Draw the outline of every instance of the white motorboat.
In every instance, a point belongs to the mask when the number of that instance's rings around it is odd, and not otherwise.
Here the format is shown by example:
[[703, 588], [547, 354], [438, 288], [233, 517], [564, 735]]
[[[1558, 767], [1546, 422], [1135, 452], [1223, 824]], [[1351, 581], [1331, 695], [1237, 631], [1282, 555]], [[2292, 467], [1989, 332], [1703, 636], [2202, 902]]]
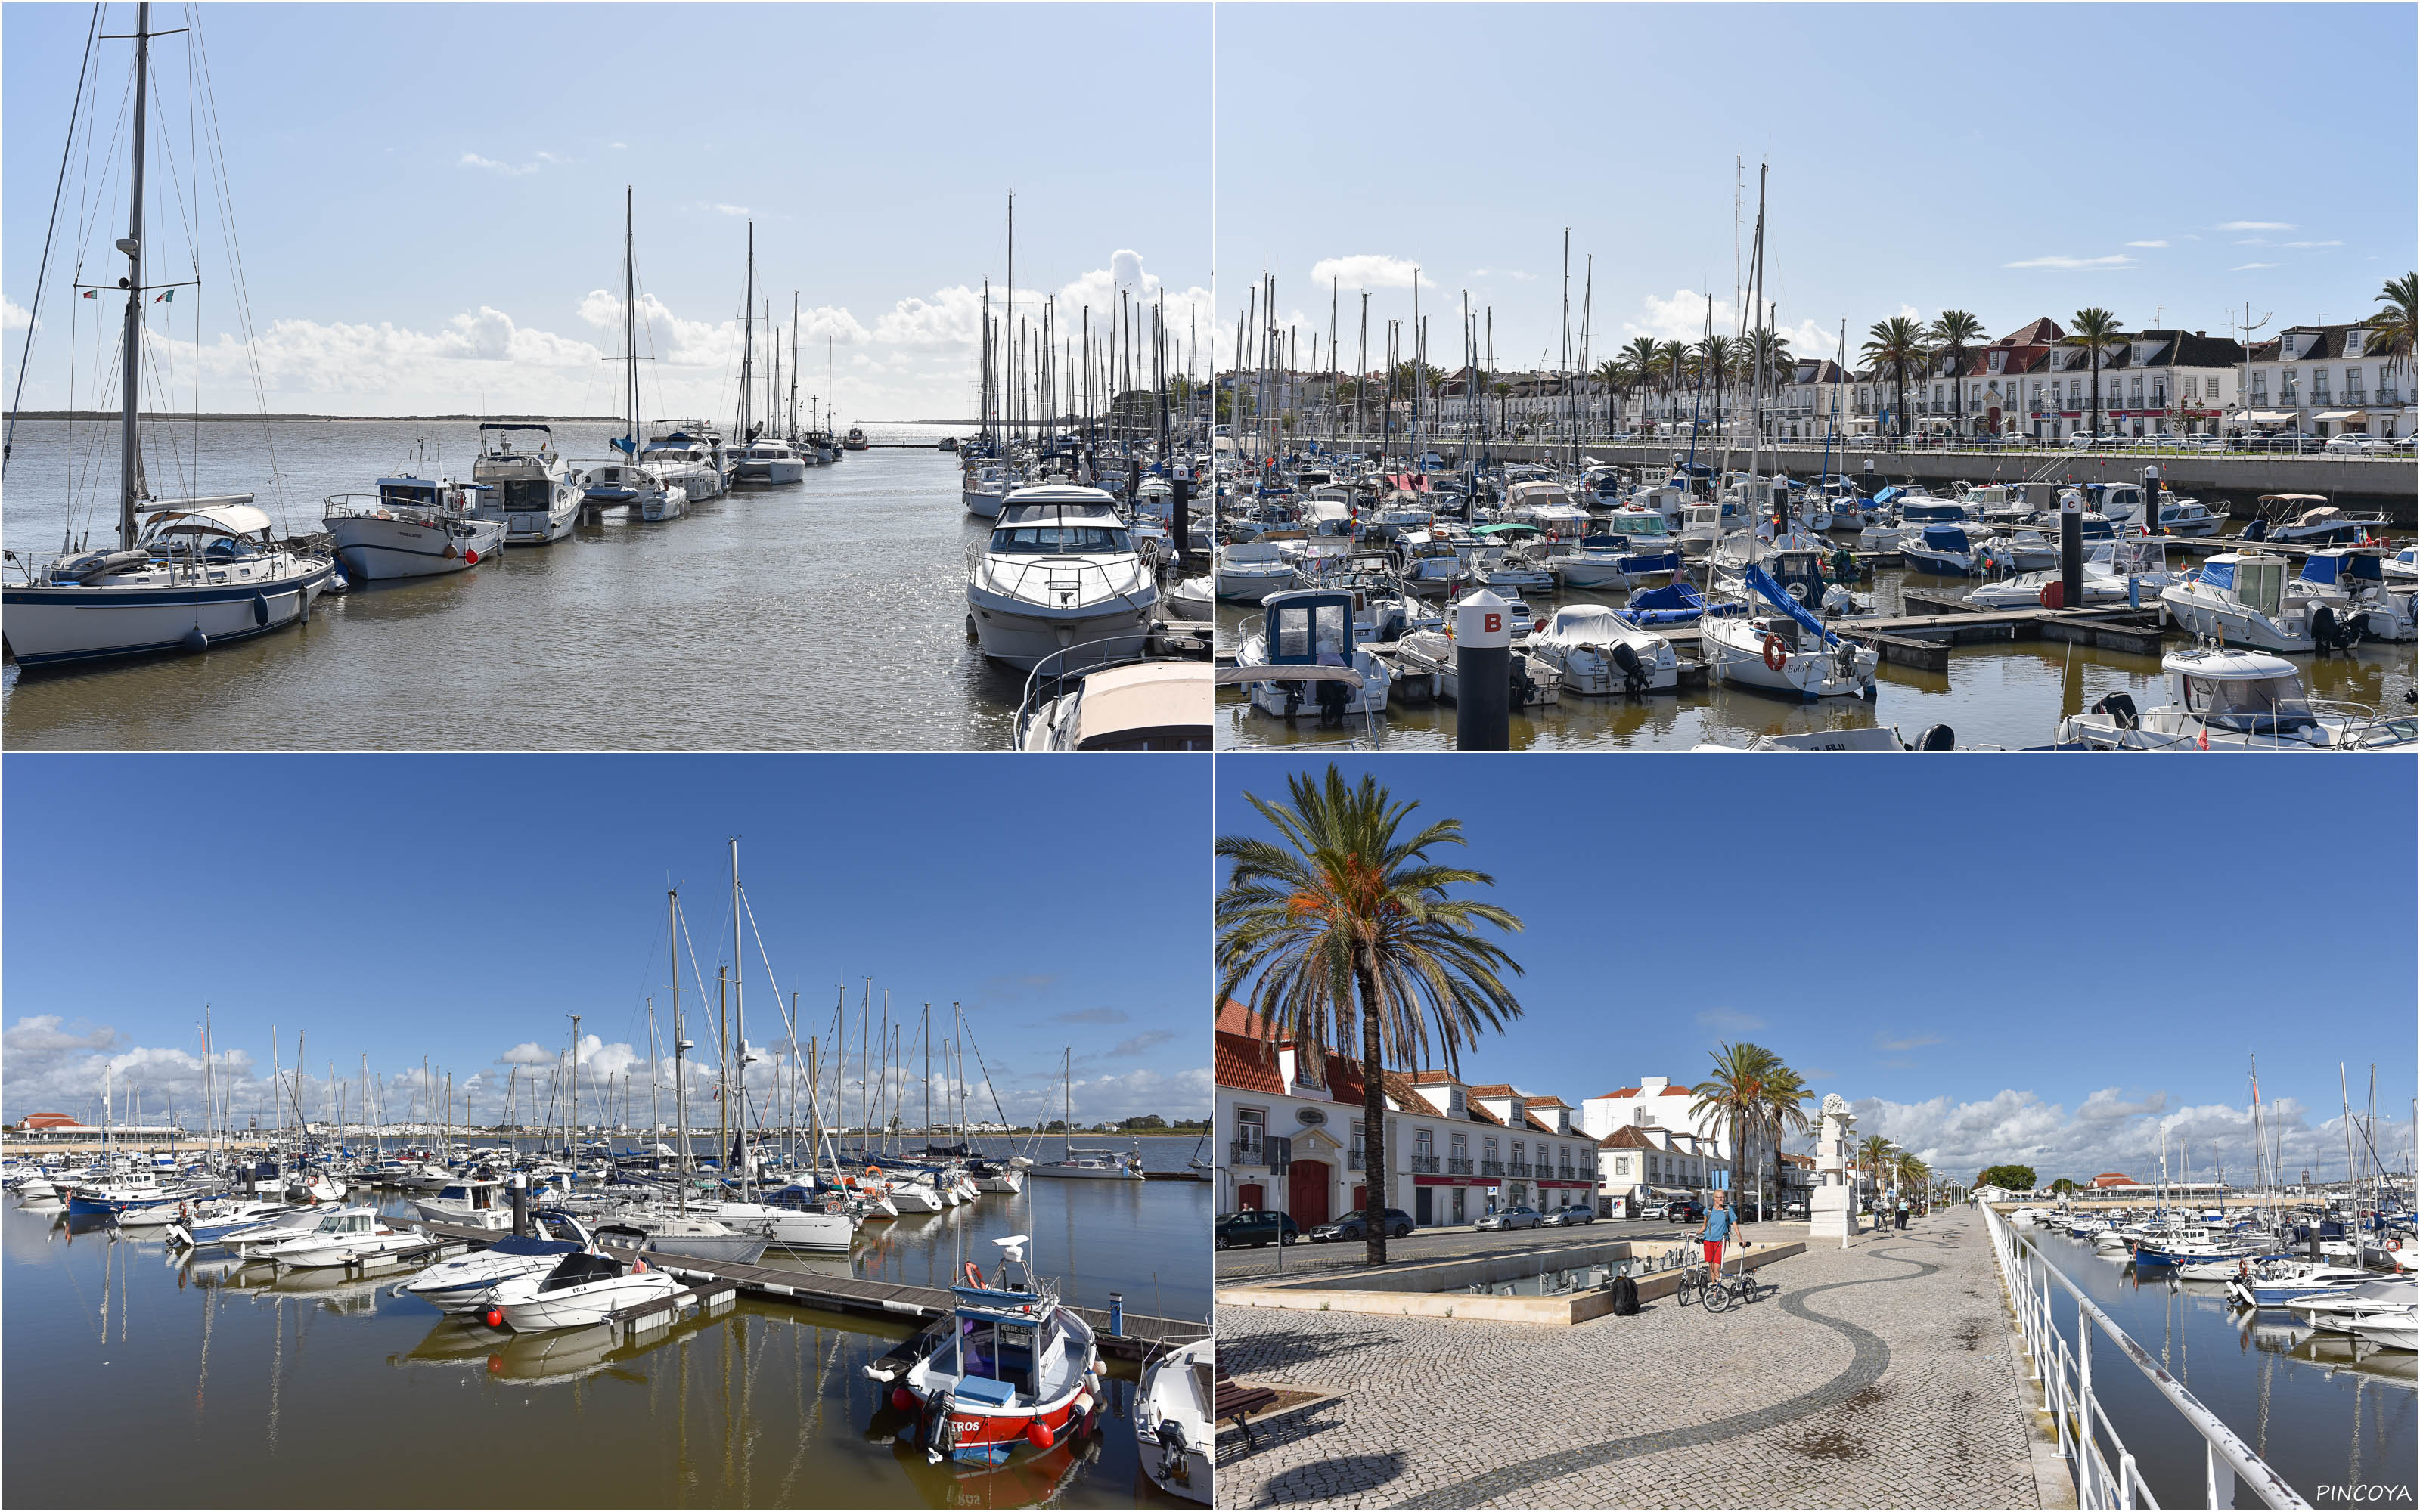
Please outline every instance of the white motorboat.
[[1898, 547], [1902, 563], [1908, 570], [1942, 576], [1965, 577], [1977, 573], [1982, 551], [1962, 525], [1928, 525], [1920, 531], [1903, 534]]
[[1214, 575], [1204, 575], [1181, 580], [1167, 590], [1161, 599], [1170, 619], [1199, 623], [1210, 623], [1216, 618], [1216, 579]]
[[2302, 572], [2285, 583], [2287, 601], [2302, 600], [2315, 619], [2318, 606], [2329, 609], [2338, 634], [2330, 639], [2340, 643], [2346, 631], [2357, 632], [2363, 639], [2389, 642], [2407, 642], [2415, 639], [2414, 594], [2391, 586], [2385, 578], [2381, 557], [2373, 551], [2344, 548], [2319, 548], [2308, 551]]
[[2384, 578], [2407, 583], [2420, 582], [2420, 547], [2408, 546], [2381, 561], [2381, 572]]
[[523, 1333], [590, 1326], [603, 1321], [618, 1310], [671, 1297], [683, 1289], [676, 1278], [639, 1257], [627, 1263], [596, 1250], [580, 1250], [564, 1256], [544, 1274], [517, 1276], [495, 1284], [488, 1292], [480, 1316], [491, 1325]]
[[1295, 558], [1272, 542], [1256, 540], [1221, 546], [1217, 552], [1214, 573], [1217, 599], [1225, 602], [1259, 604], [1270, 594], [1299, 585]]
[[1678, 661], [1669, 642], [1661, 637], [1630, 625], [1606, 607], [1582, 604], [1562, 606], [1531, 633], [1527, 643], [1529, 656], [1555, 671], [1562, 687], [1577, 694], [1601, 696], [1669, 692], [1677, 686]]
[[442, 1186], [432, 1197], [411, 1197], [410, 1203], [423, 1218], [486, 1230], [510, 1227], [513, 1214], [502, 1180], [460, 1179]]
[[2316, 1330], [2350, 1334], [2357, 1323], [2381, 1312], [2408, 1311], [2420, 1303], [2420, 1279], [2408, 1276], [2377, 1279], [2360, 1283], [2346, 1289], [2290, 1299], [2283, 1305]]
[[1878, 653], [1826, 630], [1811, 630], [1794, 615], [1784, 613], [1749, 617], [1708, 613], [1699, 621], [1700, 647], [1715, 676], [1727, 684], [1809, 701], [1837, 697], [1874, 697]]
[[667, 486], [680, 487], [688, 503], [720, 496], [728, 490], [727, 465], [721, 460], [720, 440], [704, 421], [657, 422], [658, 430], [641, 447], [638, 459]]
[[760, 437], [742, 447], [735, 448], [732, 454], [736, 482], [771, 486], [785, 486], [804, 481], [809, 462], [791, 442], [771, 437]]
[[2382, 540], [2387, 522], [2383, 514], [2351, 515], [2317, 495], [2287, 494], [2262, 497], [2259, 501], [2260, 519], [2256, 523], [2267, 540], [2281, 545], [2350, 545], [2372, 539]]
[[[1265, 671], [1270, 676], [1243, 683], [1255, 709], [1289, 719], [1306, 712], [1322, 718], [1373, 715], [1386, 710], [1390, 682], [1389, 670], [1355, 637], [1355, 606], [1350, 593], [1302, 588], [1270, 594], [1262, 615], [1245, 623], [1234, 671], [1249, 675]], [[1285, 675], [1287, 668], [1345, 668], [1358, 674], [1358, 684]]]
[[475, 517], [472, 508], [475, 487], [404, 475], [379, 479], [375, 495], [343, 494], [327, 497], [323, 524], [332, 537], [335, 561], [352, 581], [369, 581], [439, 575], [465, 570], [500, 553], [505, 529], [501, 521]]
[[[1454, 640], [1442, 628], [1407, 632], [1397, 640], [1398, 681], [1407, 698], [1415, 696], [1425, 687], [1428, 697], [1450, 702], [1459, 702], [1459, 664]], [[1563, 678], [1553, 664], [1515, 649], [1508, 658], [1509, 707], [1517, 710], [1559, 703]]]
[[2194, 635], [2269, 653], [2302, 653], [2350, 643], [2359, 627], [2341, 624], [2327, 602], [2287, 594], [2288, 563], [2284, 557], [2257, 552], [2226, 552], [2211, 556], [2195, 572], [2162, 591], [2161, 598], [2173, 621]]
[[2256, 1263], [2228, 1284], [2227, 1295], [2242, 1305], [2279, 1307], [2296, 1300], [2348, 1292], [2374, 1278], [2370, 1273], [2361, 1268], [2302, 1260], [2273, 1260]]
[[[484, 486], [472, 509], [475, 517], [503, 522], [505, 545], [547, 545], [573, 533], [582, 499], [566, 463], [553, 448], [550, 425], [533, 423], [481, 423], [482, 452], [473, 465], [473, 481]], [[515, 447], [515, 435], [535, 432], [539, 439], [535, 446]]]
[[[1206, 659], [1148, 659], [1101, 666], [1090, 660], [1087, 648], [1073, 647], [1040, 661], [1031, 675], [1016, 720], [1016, 748], [1021, 751], [1204, 750], [1212, 748], [1215, 693], [1213, 669]], [[1086, 660], [1084, 670], [1063, 674], [1056, 664], [1060, 656], [1072, 654]]]
[[1215, 1423], [1212, 1413], [1215, 1397], [1215, 1341], [1206, 1337], [1150, 1359], [1141, 1371], [1133, 1415], [1140, 1461], [1153, 1483], [1170, 1494], [1205, 1504], [1211, 1501]]
[[2353, 1325], [2352, 1332], [2366, 1342], [2384, 1348], [2408, 1352], [2420, 1351], [2420, 1309], [2407, 1307], [2401, 1310], [2373, 1314]]
[[2200, 646], [2164, 655], [2170, 702], [2138, 711], [2130, 693], [2109, 693], [2084, 713], [2061, 718], [2057, 727], [2057, 743], [2096, 748], [2184, 751], [2221, 749], [2408, 749], [2416, 741], [2412, 717], [2385, 718], [2366, 705], [2308, 700], [2295, 664], [2274, 655]]
[[2159, 533], [2167, 536], [2204, 538], [2218, 535], [2225, 523], [2225, 515], [2212, 512], [2196, 499], [2171, 501], [2164, 495], [2159, 510]]
[[590, 1247], [590, 1237], [575, 1219], [560, 1213], [541, 1215], [537, 1222], [560, 1237], [505, 1235], [484, 1248], [435, 1265], [402, 1285], [400, 1288], [448, 1313], [471, 1313], [484, 1309], [489, 1290], [501, 1283], [523, 1277], [542, 1276], [554, 1269], [565, 1256]]
[[335, 1267], [425, 1243], [426, 1235], [389, 1227], [373, 1208], [354, 1207], [325, 1213], [309, 1233], [249, 1250], [251, 1257], [268, 1260], [282, 1268], [313, 1269]]
[[1457, 551], [1444, 550], [1416, 557], [1404, 563], [1400, 577], [1406, 593], [1422, 597], [1450, 596], [1458, 588], [1471, 580], [1470, 569]]
[[1027, 671], [1050, 655], [1079, 645], [1091, 645], [1098, 661], [1125, 660], [1139, 654], [1159, 595], [1152, 573], [1144, 564], [1110, 494], [1072, 485], [1020, 488], [1009, 496], [985, 544], [972, 558], [966, 590], [969, 631], [985, 657]]

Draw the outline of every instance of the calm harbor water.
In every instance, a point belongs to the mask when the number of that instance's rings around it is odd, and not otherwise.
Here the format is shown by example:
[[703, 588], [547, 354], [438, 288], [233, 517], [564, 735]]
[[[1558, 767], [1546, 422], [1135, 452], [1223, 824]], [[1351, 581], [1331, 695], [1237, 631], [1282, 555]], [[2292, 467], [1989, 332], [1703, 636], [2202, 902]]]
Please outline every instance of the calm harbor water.
[[[1135, 1369], [1108, 1360], [1109, 1417], [1092, 1443], [970, 1475], [926, 1466], [922, 1450], [892, 1442], [901, 1426], [861, 1369], [911, 1332], [909, 1324], [743, 1300], [726, 1316], [680, 1325], [655, 1342], [609, 1347], [596, 1329], [500, 1339], [391, 1291], [402, 1273], [357, 1280], [175, 1262], [157, 1237], [126, 1237], [9, 1201], [0, 1221], [5, 1304], [0, 1366], [8, 1398], [0, 1497], [11, 1505], [423, 1505], [448, 1497], [477, 1504], [908, 1506], [1175, 1505], [1140, 1474], [1131, 1427]], [[1209, 1309], [1209, 1183], [1046, 1181], [941, 1213], [870, 1225], [852, 1257], [772, 1262], [941, 1286], [966, 1257], [995, 1263], [998, 1235], [1031, 1233], [1034, 1264], [1071, 1302], [1100, 1306], [1118, 1288], [1130, 1311], [1204, 1319]], [[1194, 1139], [1144, 1140], [1150, 1166], [1181, 1169]], [[409, 1443], [411, 1462], [381, 1463], [365, 1449]]]
[[[2090, 1245], [2059, 1233], [2028, 1236], [2046, 1257], [2315, 1505], [2346, 1504], [2350, 1496], [2328, 1497], [2320, 1488], [2361, 1484], [2399, 1488], [2399, 1494], [2366, 1504], [2412, 1506], [2420, 1370], [2412, 1354], [2380, 1350], [2344, 1335], [2313, 1332], [2285, 1309], [2241, 1310], [2227, 1302], [2220, 1283], [2181, 1282], [2158, 1270], [2138, 1276], [2129, 1259], [2099, 1257]], [[2162, 1506], [2205, 1505], [2203, 1442], [2142, 1376], [2096, 1335], [2094, 1388]], [[2062, 1298], [2053, 1304], [2060, 1331], [2073, 1343], [2074, 1311]]]
[[[1947, 724], [1962, 747], [2027, 748], [2050, 743], [2057, 721], [2114, 691], [2127, 691], [2144, 707], [2167, 701], [2157, 658], [2050, 640], [1954, 647], [1947, 673], [1926, 672], [1885, 663], [1879, 671], [1877, 699], [1793, 703], [1730, 686], [1634, 701], [1566, 694], [1560, 703], [1512, 716], [1511, 743], [1514, 749], [1621, 748], [1685, 750], [1701, 742], [1741, 746], [1760, 735], [1890, 725], [1912, 742], [1930, 726]], [[2293, 657], [2312, 696], [2408, 714], [2414, 683], [2414, 645], [2365, 643], [2348, 653]], [[1239, 689], [1221, 689], [1218, 706], [1220, 748], [1342, 743], [1359, 728], [1322, 730], [1314, 718], [1285, 721], [1253, 710]], [[1451, 749], [1456, 708], [1450, 703], [1407, 704], [1391, 700], [1379, 730], [1384, 749]], [[1887, 567], [1861, 587], [1886, 614], [1900, 611], [1903, 588], [1939, 595], [1960, 594], [1960, 581]], [[1560, 603], [1623, 604], [1627, 594], [1577, 591], [1563, 595], [1526, 595], [1542, 619]], [[1233, 648], [1257, 607], [1219, 605], [1220, 645]]]
[[[370, 586], [323, 600], [310, 625], [199, 655], [0, 678], [0, 727], [13, 748], [997, 749], [1006, 747], [1022, 679], [986, 665], [964, 638], [965, 550], [985, 529], [960, 508], [954, 455], [932, 450], [876, 448], [812, 471], [799, 486], [745, 490], [694, 505], [685, 519], [652, 525], [613, 514], [548, 547], [509, 548], [493, 561], [443, 578]], [[198, 430], [201, 471], [149, 462], [157, 491], [252, 491], [283, 529], [317, 532], [326, 495], [368, 491], [427, 444], [419, 473], [467, 477], [478, 448], [475, 422], [253, 421], [176, 428], [188, 456]], [[20, 555], [54, 553], [69, 524], [101, 541], [115, 528], [109, 479], [94, 479], [95, 424], [25, 422], [8, 475], [6, 545]], [[556, 445], [577, 467], [604, 459], [612, 424], [559, 424]], [[878, 439], [931, 442], [953, 426], [893, 426]], [[271, 450], [283, 487], [270, 485]]]

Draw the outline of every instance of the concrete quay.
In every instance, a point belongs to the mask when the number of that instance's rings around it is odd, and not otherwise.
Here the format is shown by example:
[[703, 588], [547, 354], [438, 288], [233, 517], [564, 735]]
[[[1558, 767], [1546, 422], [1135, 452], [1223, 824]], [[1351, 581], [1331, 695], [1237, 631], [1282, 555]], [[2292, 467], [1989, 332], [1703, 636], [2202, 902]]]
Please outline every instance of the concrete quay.
[[1814, 1244], [1761, 1273], [1759, 1300], [1721, 1315], [1652, 1299], [1635, 1318], [1605, 1317], [1562, 1326], [1228, 1307], [1218, 1317], [1220, 1364], [1241, 1381], [1318, 1395], [1254, 1422], [1252, 1447], [1230, 1427], [1218, 1442], [1221, 1506], [1601, 1507], [1606, 1506], [2072, 1506], [2064, 1467], [2040, 1434], [1990, 1245], [1979, 1214], [1962, 1209], [1914, 1221], [1910, 1230]]

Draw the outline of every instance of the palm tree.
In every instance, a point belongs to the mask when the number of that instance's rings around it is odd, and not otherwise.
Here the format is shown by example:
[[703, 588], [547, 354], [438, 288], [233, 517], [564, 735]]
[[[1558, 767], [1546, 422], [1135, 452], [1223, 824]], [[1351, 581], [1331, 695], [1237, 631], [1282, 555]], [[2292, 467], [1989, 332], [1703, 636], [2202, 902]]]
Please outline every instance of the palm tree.
[[1617, 357], [1601, 363], [1592, 370], [1591, 377], [1604, 386], [1607, 403], [1607, 434], [1612, 434], [1617, 424], [1616, 394], [1623, 380], [1626, 365]]
[[1769, 1077], [1779, 1062], [1771, 1051], [1745, 1041], [1724, 1044], [1709, 1054], [1716, 1066], [1714, 1074], [1690, 1089], [1695, 1095], [1689, 1110], [1694, 1119], [1714, 1115], [1729, 1127], [1733, 1188], [1736, 1192], [1738, 1172], [1750, 1168], [1747, 1152], [1749, 1139], [1758, 1131], [1763, 1115]]
[[1645, 389], [1653, 386], [1659, 368], [1661, 348], [1652, 337], [1642, 335], [1633, 339], [1618, 355], [1628, 364], [1635, 389]]
[[1879, 321], [1869, 329], [1869, 339], [1861, 348], [1861, 356], [1871, 364], [1890, 363], [1894, 377], [1898, 442], [1903, 442], [1906, 429], [1905, 374], [1908, 363], [1921, 361], [1927, 351], [1922, 329], [1913, 317], [1901, 316]]
[[1782, 1179], [1781, 1160], [1783, 1137], [1790, 1134], [1806, 1135], [1812, 1127], [1804, 1104], [1812, 1096], [1800, 1074], [1776, 1059], [1765, 1077], [1760, 1117], [1768, 1137], [1766, 1143], [1772, 1161], [1774, 1200], [1777, 1203], [1781, 1196]]
[[2415, 338], [2415, 306], [2420, 306], [2420, 273], [2411, 273], [2386, 281], [2377, 301], [2383, 308], [2367, 322], [2387, 355], [2383, 372], [2390, 375], [2399, 366], [2408, 371], [2412, 368]]
[[1404, 839], [1400, 831], [1419, 804], [1395, 799], [1368, 775], [1353, 787], [1332, 764], [1322, 779], [1304, 773], [1290, 777], [1291, 804], [1275, 804], [1248, 793], [1247, 800], [1282, 836], [1284, 844], [1246, 836], [1220, 836], [1215, 853], [1234, 864], [1216, 902], [1218, 1002], [1226, 1002], [1251, 981], [1247, 1006], [1259, 1015], [1269, 1041], [1291, 1040], [1314, 1072], [1328, 1047], [1359, 1044], [1368, 1195], [1367, 1264], [1386, 1263], [1385, 1070], [1390, 1065], [1415, 1070], [1428, 1058], [1433, 1037], [1449, 1072], [1456, 1070], [1462, 1046], [1522, 1012], [1500, 973], [1522, 970], [1480, 927], [1518, 933], [1522, 921], [1497, 904], [1450, 895], [1450, 887], [1493, 886], [1490, 874], [1435, 863], [1430, 852], [1464, 842], [1458, 819], [1440, 819]]
[[2076, 312], [2067, 342], [2086, 350], [2091, 361], [2090, 401], [2087, 417], [2090, 434], [2098, 435], [2101, 396], [2099, 371], [2102, 353], [2109, 348], [2122, 344], [2117, 316], [2098, 306]]
[[1958, 310], [1946, 310], [1939, 315], [1925, 333], [1926, 339], [1939, 351], [1947, 353], [1953, 360], [1953, 411], [1958, 418], [1958, 430], [1963, 435], [1963, 398], [1964, 359], [1968, 343], [1984, 333], [1979, 320], [1970, 313]]
[[1865, 1135], [1856, 1148], [1854, 1161], [1858, 1169], [1870, 1174], [1874, 1181], [1875, 1195], [1879, 1196], [1885, 1167], [1890, 1157], [1890, 1141], [1878, 1134]]
[[1658, 347], [1658, 375], [1668, 399], [1674, 398], [1685, 380], [1689, 364], [1689, 347], [1684, 344], [1676, 340], [1661, 343]]

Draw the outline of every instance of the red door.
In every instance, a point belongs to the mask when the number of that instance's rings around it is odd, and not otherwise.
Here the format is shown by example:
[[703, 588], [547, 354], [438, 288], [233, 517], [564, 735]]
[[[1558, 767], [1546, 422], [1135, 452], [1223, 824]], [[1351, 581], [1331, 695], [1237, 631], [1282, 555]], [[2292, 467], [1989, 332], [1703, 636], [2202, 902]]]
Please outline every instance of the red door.
[[1330, 1168], [1325, 1162], [1295, 1160], [1289, 1173], [1288, 1212], [1305, 1230], [1329, 1220]]
[[1356, 1184], [1353, 1193], [1353, 1209], [1357, 1211], [1366, 1211], [1369, 1204], [1368, 1188], [1366, 1184]]
[[1264, 1188], [1256, 1183], [1241, 1185], [1237, 1193], [1237, 1211], [1264, 1211], [1265, 1204]]

